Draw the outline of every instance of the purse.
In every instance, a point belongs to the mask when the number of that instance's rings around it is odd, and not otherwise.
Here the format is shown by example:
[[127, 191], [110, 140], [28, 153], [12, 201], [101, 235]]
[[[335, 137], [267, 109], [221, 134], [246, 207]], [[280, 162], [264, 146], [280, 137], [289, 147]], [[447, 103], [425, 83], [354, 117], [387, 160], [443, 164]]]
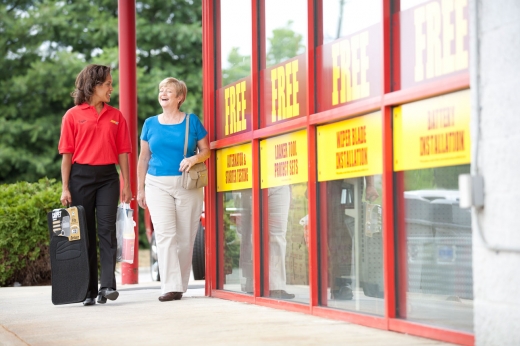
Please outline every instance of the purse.
[[[201, 188], [207, 186], [208, 182], [208, 176], [207, 167], [204, 162], [199, 162], [191, 167], [189, 171], [182, 172], [181, 181], [182, 179], [182, 187], [189, 190]], [[187, 149], [189, 132], [189, 120], [190, 114], [187, 114], [186, 123], [186, 130], [184, 150], [184, 158], [186, 158]]]

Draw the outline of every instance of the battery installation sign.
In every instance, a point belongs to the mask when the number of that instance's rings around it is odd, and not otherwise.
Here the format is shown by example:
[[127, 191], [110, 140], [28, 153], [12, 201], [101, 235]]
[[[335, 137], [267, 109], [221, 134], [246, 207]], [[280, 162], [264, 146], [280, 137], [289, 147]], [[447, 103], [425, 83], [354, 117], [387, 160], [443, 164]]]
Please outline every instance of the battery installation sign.
[[252, 147], [251, 143], [241, 145], [217, 150], [217, 191], [219, 192], [237, 190], [252, 188]]
[[394, 122], [394, 170], [398, 171], [456, 165], [466, 164], [470, 163], [470, 90], [465, 90], [445, 95], [407, 104], [394, 108], [393, 116]]
[[300, 131], [267, 139], [260, 142], [261, 174], [261, 189], [292, 184], [307, 182], [308, 178], [308, 162], [307, 131], [305, 130]]
[[317, 141], [318, 145], [318, 181], [326, 181], [370, 175], [382, 174], [382, 125], [381, 114], [379, 111], [367, 115], [331, 124], [318, 127], [317, 133], [318, 137]]

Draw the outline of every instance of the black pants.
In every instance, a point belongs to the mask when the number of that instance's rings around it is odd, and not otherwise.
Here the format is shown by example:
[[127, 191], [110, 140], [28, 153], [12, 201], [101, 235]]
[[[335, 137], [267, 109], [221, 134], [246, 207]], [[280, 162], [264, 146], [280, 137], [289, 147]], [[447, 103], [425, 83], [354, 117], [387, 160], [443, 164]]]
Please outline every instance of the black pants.
[[99, 238], [101, 269], [101, 277], [100, 288], [107, 287], [116, 289], [115, 271], [117, 246], [116, 231], [116, 216], [120, 190], [119, 177], [115, 165], [94, 166], [74, 163], [71, 169], [69, 187], [71, 194], [73, 206], [82, 205], [85, 209], [88, 231], [89, 246], [88, 251], [90, 271], [90, 280], [88, 297], [95, 298], [98, 294], [98, 271], [96, 237], [96, 232]]

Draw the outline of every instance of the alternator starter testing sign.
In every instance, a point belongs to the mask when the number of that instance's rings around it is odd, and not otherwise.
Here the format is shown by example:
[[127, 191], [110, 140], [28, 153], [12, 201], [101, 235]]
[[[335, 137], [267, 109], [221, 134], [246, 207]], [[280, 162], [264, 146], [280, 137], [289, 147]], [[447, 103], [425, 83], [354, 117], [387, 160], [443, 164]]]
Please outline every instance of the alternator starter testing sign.
[[307, 130], [300, 131], [279, 136], [260, 141], [261, 175], [261, 189], [292, 184], [307, 182], [308, 178], [308, 161]]
[[252, 147], [251, 143], [249, 143], [217, 150], [217, 192], [247, 189], [252, 188]]

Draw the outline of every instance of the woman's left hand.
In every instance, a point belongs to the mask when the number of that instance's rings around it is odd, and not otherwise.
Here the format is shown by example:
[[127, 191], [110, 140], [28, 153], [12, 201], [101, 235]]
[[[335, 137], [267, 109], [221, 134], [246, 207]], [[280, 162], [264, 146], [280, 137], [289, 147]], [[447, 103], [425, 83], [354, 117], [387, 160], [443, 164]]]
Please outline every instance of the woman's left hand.
[[197, 163], [195, 158], [193, 157], [188, 157], [190, 158], [185, 158], [180, 162], [180, 166], [179, 171], [183, 172], [185, 171], [189, 171], [193, 165]]
[[122, 200], [122, 202], [129, 204], [132, 199], [132, 194], [131, 187], [129, 186], [125, 186], [123, 189], [121, 198]]

